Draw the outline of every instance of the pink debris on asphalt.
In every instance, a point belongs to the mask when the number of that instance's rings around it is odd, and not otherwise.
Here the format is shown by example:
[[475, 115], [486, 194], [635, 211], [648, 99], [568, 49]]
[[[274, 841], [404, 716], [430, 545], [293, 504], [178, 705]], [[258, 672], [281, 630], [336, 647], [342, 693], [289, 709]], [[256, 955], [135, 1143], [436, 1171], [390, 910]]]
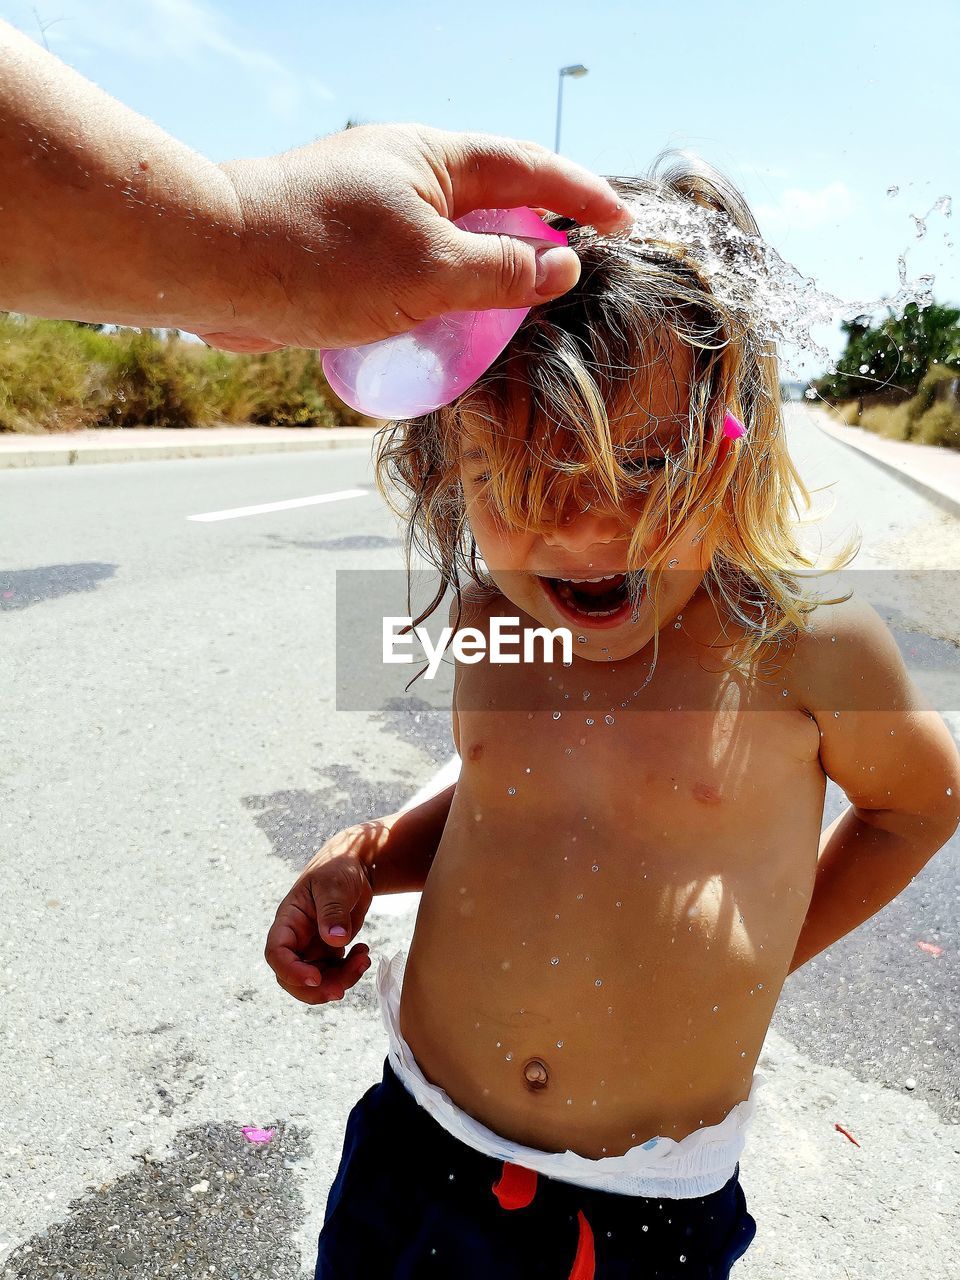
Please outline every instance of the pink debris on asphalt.
[[241, 1131], [248, 1142], [261, 1144], [270, 1142], [275, 1133], [275, 1129], [263, 1129], [252, 1126], [244, 1126]]
[[943, 953], [943, 948], [937, 945], [918, 940], [916, 944], [922, 951], [935, 956], [939, 956]]

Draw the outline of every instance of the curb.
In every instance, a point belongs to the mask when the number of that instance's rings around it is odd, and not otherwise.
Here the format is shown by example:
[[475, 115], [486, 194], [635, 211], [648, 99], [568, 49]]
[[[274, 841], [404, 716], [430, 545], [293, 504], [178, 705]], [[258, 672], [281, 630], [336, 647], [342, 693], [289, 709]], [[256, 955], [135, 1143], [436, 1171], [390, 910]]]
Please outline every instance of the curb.
[[238, 456], [265, 453], [294, 452], [363, 447], [363, 438], [321, 438], [314, 440], [240, 441], [226, 442], [199, 442], [191, 444], [150, 444], [51, 449], [0, 450], [0, 469], [25, 468], [100, 463], [156, 461], [187, 458]]
[[960, 500], [929, 483], [920, 479], [901, 467], [879, 456], [870, 450], [841, 436], [832, 430], [829, 425], [818, 418], [815, 425], [834, 441], [855, 452], [859, 457], [864, 458], [900, 480], [905, 485], [950, 515], [960, 519]]

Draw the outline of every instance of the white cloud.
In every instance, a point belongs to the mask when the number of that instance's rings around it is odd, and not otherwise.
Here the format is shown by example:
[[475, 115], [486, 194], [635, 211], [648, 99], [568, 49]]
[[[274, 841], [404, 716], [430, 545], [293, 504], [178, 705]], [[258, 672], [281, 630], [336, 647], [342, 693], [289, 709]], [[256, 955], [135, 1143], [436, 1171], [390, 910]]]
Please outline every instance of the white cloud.
[[135, 5], [126, 0], [59, 0], [55, 12], [49, 0], [41, 0], [33, 7], [37, 16], [25, 12], [20, 24], [25, 33], [39, 37], [38, 25], [44, 29], [49, 48], [66, 56], [95, 47], [108, 50], [128, 58], [204, 68], [213, 58], [245, 70], [262, 92], [273, 115], [292, 119], [305, 99], [331, 100], [335, 95], [318, 79], [294, 72], [269, 53], [244, 45], [231, 32], [227, 17], [199, 0], [141, 0]]
[[808, 190], [800, 188], [789, 188], [783, 191], [775, 205], [757, 205], [755, 212], [761, 227], [774, 231], [812, 230], [827, 225], [834, 225], [852, 212], [857, 204], [854, 195], [844, 183], [837, 181], [817, 190]]

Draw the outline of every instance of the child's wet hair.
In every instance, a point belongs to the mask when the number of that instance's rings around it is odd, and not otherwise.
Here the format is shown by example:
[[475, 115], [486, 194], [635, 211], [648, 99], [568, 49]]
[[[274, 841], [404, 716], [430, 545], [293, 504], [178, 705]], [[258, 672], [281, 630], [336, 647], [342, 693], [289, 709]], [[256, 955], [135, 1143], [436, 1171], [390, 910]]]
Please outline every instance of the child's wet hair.
[[[459, 596], [465, 580], [488, 587], [468, 525], [459, 474], [462, 437], [484, 453], [484, 499], [495, 518], [513, 527], [540, 531], [568, 506], [632, 504], [638, 514], [625, 569], [646, 569], [655, 608], [661, 572], [689, 519], [714, 520], [707, 535], [713, 559], [703, 581], [707, 592], [721, 597], [746, 634], [731, 656], [740, 667], [803, 628], [805, 616], [821, 601], [803, 592], [794, 574], [815, 564], [796, 542], [795, 525], [810, 497], [789, 455], [784, 436], [777, 357], [755, 318], [711, 289], [709, 266], [680, 231], [692, 205], [712, 211], [752, 238], [760, 233], [743, 197], [725, 177], [695, 157], [667, 153], [657, 158], [647, 177], [607, 179], [627, 202], [657, 203], [678, 213], [676, 238], [643, 239], [642, 219], [631, 236], [603, 236], [566, 218], [551, 215], [546, 221], [563, 231], [582, 262], [580, 280], [566, 295], [532, 309], [510, 344], [482, 378], [454, 403], [422, 417], [390, 424], [378, 436], [377, 483], [389, 503], [406, 521], [408, 565], [416, 548], [441, 574], [440, 590], [416, 622], [430, 616], [450, 587]], [[732, 450], [725, 446], [722, 428], [727, 411], [742, 422], [747, 432]], [[667, 462], [651, 473], [644, 465], [644, 445], [655, 436]], [[846, 548], [824, 572], [849, 562], [856, 549]]]

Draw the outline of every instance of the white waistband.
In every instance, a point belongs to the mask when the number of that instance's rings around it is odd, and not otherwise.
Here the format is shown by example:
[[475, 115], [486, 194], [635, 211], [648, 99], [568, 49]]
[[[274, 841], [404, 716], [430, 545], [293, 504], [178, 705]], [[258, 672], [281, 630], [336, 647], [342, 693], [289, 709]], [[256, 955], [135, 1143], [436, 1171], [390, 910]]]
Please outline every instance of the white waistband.
[[678, 1140], [667, 1137], [652, 1138], [620, 1155], [591, 1160], [570, 1150], [555, 1154], [517, 1144], [486, 1127], [455, 1105], [443, 1089], [426, 1079], [399, 1030], [399, 1007], [406, 956], [400, 950], [390, 959], [381, 955], [377, 973], [377, 992], [381, 1015], [389, 1040], [391, 1065], [410, 1094], [451, 1135], [480, 1152], [574, 1184], [616, 1193], [648, 1197], [689, 1198], [707, 1195], [719, 1190], [733, 1175], [745, 1142], [745, 1129], [755, 1110], [757, 1090], [766, 1083], [765, 1077], [755, 1072], [749, 1098], [736, 1104], [719, 1124], [695, 1131]]

